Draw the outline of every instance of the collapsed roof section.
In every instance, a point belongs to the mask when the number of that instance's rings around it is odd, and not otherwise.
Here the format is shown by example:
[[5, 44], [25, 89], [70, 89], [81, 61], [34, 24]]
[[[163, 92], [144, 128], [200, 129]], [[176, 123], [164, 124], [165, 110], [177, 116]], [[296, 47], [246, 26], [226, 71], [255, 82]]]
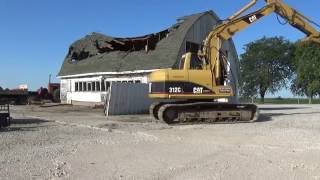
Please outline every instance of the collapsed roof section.
[[165, 30], [159, 32], [138, 37], [124, 38], [111, 37], [98, 33], [92, 33], [77, 41], [71, 44], [70, 48], [58, 75], [61, 77], [66, 77], [70, 75], [77, 75], [89, 73], [104, 72], [119, 72], [124, 71], [147, 70], [172, 67], [176, 60], [180, 58], [180, 50], [185, 47], [184, 42], [188, 33], [191, 28], [201, 17], [206, 16], [214, 21], [220, 20], [212, 11], [206, 11], [206, 12], [185, 16], [178, 19], [176, 24]]
[[181, 21], [170, 28], [159, 32], [138, 37], [121, 38], [106, 36], [102, 34], [94, 32], [77, 41], [70, 46], [69, 51], [67, 57], [73, 62], [74, 62], [86, 59], [90, 57], [109, 52], [114, 51], [122, 51], [126, 52], [139, 51], [143, 50], [147, 52], [155, 49], [158, 42], [165, 38], [169, 36], [169, 34], [175, 31], [183, 21]]

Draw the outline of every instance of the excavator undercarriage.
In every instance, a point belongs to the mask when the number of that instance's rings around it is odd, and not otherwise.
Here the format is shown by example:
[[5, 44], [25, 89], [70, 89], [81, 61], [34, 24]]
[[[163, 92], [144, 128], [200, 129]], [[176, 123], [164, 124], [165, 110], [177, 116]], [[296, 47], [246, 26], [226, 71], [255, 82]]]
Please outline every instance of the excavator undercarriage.
[[259, 116], [259, 110], [256, 105], [252, 104], [231, 104], [227, 103], [207, 102], [197, 102], [179, 101], [174, 102], [159, 102], [153, 103], [150, 107], [150, 115], [154, 118], [161, 121], [169, 124], [197, 123], [214, 123], [251, 122], [255, 121]]

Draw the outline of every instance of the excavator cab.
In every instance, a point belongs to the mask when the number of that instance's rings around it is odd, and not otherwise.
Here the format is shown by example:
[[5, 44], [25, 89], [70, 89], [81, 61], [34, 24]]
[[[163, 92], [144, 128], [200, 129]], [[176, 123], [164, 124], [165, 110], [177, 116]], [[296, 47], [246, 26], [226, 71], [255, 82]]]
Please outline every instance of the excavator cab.
[[196, 53], [188, 52], [186, 54], [182, 55], [181, 59], [174, 65], [172, 69], [189, 70], [200, 70], [204, 69], [205, 65], [203, 62]]
[[230, 97], [234, 95], [232, 88], [229, 86], [217, 86], [214, 82], [214, 76], [211, 70], [205, 62], [199, 57], [197, 53], [188, 52], [181, 57], [171, 69], [164, 69], [153, 72], [149, 75], [149, 97], [153, 98], [182, 99], [193, 99], [191, 100], [204, 99], [213, 100], [219, 98], [225, 98]]

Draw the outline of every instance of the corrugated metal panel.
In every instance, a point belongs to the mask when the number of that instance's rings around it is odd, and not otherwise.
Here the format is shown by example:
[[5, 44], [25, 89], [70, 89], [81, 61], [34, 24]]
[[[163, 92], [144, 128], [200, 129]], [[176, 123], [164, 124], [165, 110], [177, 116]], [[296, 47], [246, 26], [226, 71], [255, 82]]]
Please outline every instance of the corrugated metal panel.
[[107, 111], [107, 115], [118, 115], [137, 114], [141, 114], [148, 113], [148, 110], [150, 105], [153, 101], [148, 97], [148, 84], [143, 84], [123, 83], [115, 82], [111, 84], [111, 85], [109, 93], [107, 100], [107, 107], [106, 105]]

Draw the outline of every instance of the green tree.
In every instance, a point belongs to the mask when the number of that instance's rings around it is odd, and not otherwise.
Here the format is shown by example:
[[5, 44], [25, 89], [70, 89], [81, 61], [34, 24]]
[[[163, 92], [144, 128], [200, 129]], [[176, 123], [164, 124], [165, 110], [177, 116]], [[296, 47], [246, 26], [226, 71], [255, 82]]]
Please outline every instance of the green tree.
[[305, 96], [309, 97], [309, 102], [311, 105], [313, 97], [320, 94], [320, 45], [312, 42], [297, 42], [294, 54], [294, 62], [296, 75], [292, 82], [291, 89], [292, 92], [297, 95]]
[[292, 75], [293, 73], [293, 64], [292, 60], [294, 51], [294, 45], [287, 40], [282, 37], [274, 37], [268, 38], [264, 37], [260, 39], [245, 45], [245, 53], [240, 56], [240, 94], [245, 97], [252, 97], [260, 94], [262, 104], [264, 102], [264, 98], [266, 93], [268, 92], [273, 94], [278, 91], [284, 87], [287, 87], [287, 83]]

